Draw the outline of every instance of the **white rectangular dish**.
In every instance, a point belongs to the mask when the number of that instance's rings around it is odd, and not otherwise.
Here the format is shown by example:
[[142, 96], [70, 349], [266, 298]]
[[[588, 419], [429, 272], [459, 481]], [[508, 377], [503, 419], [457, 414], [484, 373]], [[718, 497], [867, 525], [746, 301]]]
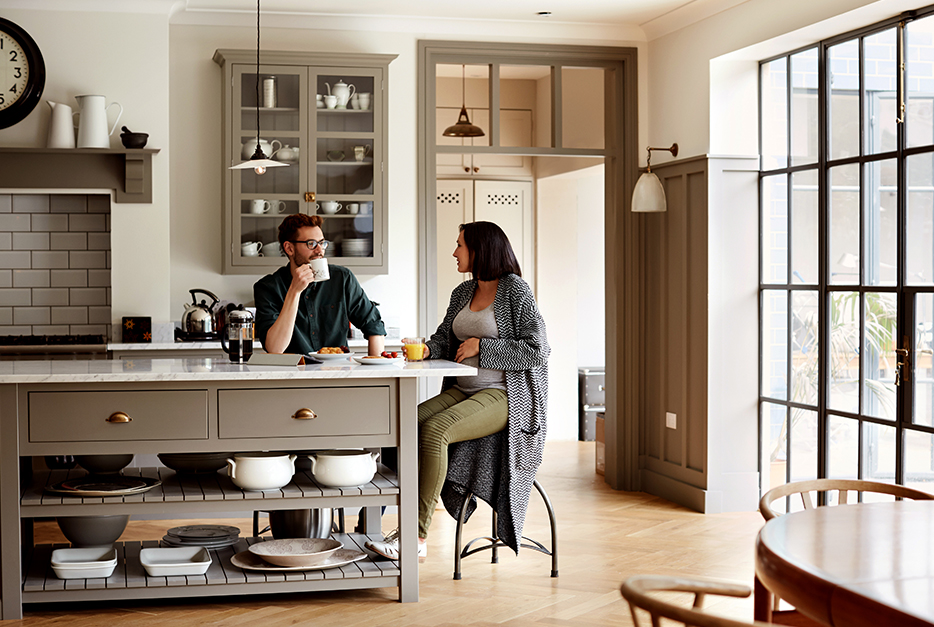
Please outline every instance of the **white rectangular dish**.
[[192, 546], [193, 547], [145, 548], [140, 551], [140, 561], [149, 576], [165, 576], [198, 575], [204, 574], [213, 561], [207, 549], [203, 547]]
[[112, 547], [102, 547], [98, 548], [77, 548], [57, 549], [52, 552], [51, 561], [52, 568], [57, 577], [61, 579], [74, 579], [105, 578], [112, 575], [117, 563], [116, 550]]

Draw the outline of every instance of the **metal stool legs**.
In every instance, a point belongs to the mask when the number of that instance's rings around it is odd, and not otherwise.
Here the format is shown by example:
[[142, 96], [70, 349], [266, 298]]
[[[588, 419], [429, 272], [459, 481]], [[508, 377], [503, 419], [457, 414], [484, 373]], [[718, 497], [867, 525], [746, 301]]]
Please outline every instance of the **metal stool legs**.
[[[476, 552], [489, 549], [491, 553], [491, 563], [498, 563], [498, 548], [506, 546], [498, 537], [497, 531], [498, 517], [496, 511], [492, 511], [492, 529], [491, 536], [475, 538], [469, 542], [462, 548], [462, 532], [468, 503], [473, 495], [468, 492], [465, 497], [456, 526], [454, 560], [454, 569], [453, 580], [462, 580], [461, 567], [462, 559]], [[557, 538], [556, 519], [551, 501], [537, 479], [532, 483], [542, 498], [547, 510], [551, 532], [551, 550], [548, 549], [540, 543], [524, 536], [520, 539], [520, 547], [536, 550], [552, 557], [551, 577], [558, 577], [557, 552]], [[474, 543], [480, 541], [487, 541], [485, 545], [473, 548]]]

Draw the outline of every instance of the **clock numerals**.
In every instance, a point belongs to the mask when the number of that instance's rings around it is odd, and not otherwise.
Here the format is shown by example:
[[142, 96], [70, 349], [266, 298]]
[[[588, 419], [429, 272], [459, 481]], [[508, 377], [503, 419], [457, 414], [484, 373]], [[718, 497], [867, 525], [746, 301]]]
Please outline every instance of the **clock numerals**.
[[14, 72], [14, 78], [21, 78], [22, 76], [22, 68], [20, 67], [17, 67], [13, 68]]
[[10, 62], [17, 62], [18, 58], [17, 53], [17, 51], [13, 50], [14, 51], [10, 51]]

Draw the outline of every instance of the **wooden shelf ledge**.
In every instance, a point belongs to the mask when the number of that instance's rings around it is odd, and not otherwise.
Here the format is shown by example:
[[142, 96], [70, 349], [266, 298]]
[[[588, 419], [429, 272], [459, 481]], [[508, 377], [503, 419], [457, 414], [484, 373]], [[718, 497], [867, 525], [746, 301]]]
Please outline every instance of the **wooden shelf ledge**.
[[96, 148], [64, 149], [17, 147], [0, 147], [0, 188], [15, 189], [114, 189], [116, 203], [152, 203], [152, 155], [158, 153], [160, 149], [108, 149]]

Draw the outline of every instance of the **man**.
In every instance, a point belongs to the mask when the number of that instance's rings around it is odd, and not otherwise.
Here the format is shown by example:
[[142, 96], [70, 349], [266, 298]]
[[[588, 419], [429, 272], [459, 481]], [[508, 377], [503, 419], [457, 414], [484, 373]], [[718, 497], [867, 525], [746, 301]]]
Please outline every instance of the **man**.
[[324, 219], [317, 215], [294, 214], [285, 218], [279, 227], [278, 240], [283, 251], [289, 259], [289, 263], [270, 275], [265, 276], [254, 284], [254, 297], [256, 308], [255, 333], [268, 353], [313, 353], [326, 346], [337, 347], [347, 344], [348, 321], [362, 331], [368, 340], [369, 355], [381, 355], [384, 345], [385, 329], [378, 310], [368, 298], [353, 273], [342, 266], [329, 265], [330, 280], [314, 282], [314, 273], [308, 264], [310, 260], [323, 257], [329, 242], [325, 239], [321, 226]]

